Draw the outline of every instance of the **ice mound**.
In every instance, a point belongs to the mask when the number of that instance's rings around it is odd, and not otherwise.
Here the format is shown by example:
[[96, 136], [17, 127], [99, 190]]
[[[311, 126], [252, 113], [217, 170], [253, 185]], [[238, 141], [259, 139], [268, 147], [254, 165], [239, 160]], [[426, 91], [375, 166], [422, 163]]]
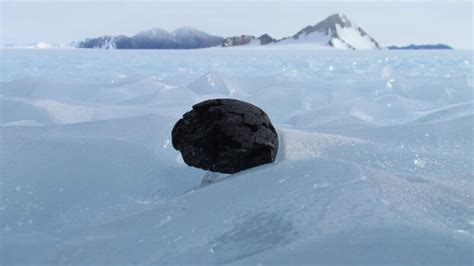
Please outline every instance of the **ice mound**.
[[[20, 225], [12, 230], [20, 232], [31, 232], [37, 230], [45, 232], [76, 227], [85, 224], [99, 223], [161, 203], [165, 200], [181, 194], [199, 182], [199, 177], [193, 178], [192, 173], [200, 172], [176, 164], [176, 157], [169, 141], [172, 120], [155, 115], [48, 127], [6, 127], [2, 129], [3, 147], [1, 153], [1, 169], [6, 175], [2, 177], [2, 185], [6, 187], [2, 195], [6, 205], [2, 210], [2, 223]], [[180, 180], [176, 178], [185, 173], [190, 177]]]
[[[281, 47], [277, 49], [205, 49], [197, 51], [150, 51], [2, 50], [0, 90], [0, 200], [0, 264], [224, 264], [441, 264], [472, 264], [474, 209], [472, 204], [474, 149], [472, 134], [474, 121], [472, 51], [399, 52], [395, 51], [359, 52], [298, 50]], [[201, 185], [201, 178], [210, 176], [206, 172], [185, 166], [179, 153], [172, 148], [170, 133], [175, 121], [193, 104], [216, 96], [236, 98], [259, 106], [267, 112], [279, 133], [280, 151], [274, 164], [261, 166], [230, 175], [216, 177], [211, 184]]]

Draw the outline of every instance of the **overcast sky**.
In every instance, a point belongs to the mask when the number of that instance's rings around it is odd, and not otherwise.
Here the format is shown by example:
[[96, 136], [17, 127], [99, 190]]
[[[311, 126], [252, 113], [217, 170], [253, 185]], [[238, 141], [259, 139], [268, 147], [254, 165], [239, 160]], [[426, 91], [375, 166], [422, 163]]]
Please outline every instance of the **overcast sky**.
[[171, 31], [181, 26], [191, 26], [215, 35], [226, 36], [245, 34], [259, 35], [267, 33], [276, 38], [292, 35], [307, 25], [313, 25], [334, 13], [345, 13], [351, 20], [384, 46], [393, 45], [406, 45], [412, 43], [445, 43], [459, 49], [472, 49], [473, 41], [473, 5], [471, 0], [448, 0], [444, 1], [408, 0], [378, 1], [373, 0], [357, 1], [307, 1], [303, 2], [291, 1], [260, 1], [256, 3], [249, 1], [175, 1], [171, 2], [157, 1], [54, 1], [8, 1], [0, 0], [1, 14], [1, 44], [15, 44], [19, 45], [42, 41], [61, 43], [102, 35], [114, 35], [119, 34], [132, 35], [140, 31], [155, 28], [160, 28]]

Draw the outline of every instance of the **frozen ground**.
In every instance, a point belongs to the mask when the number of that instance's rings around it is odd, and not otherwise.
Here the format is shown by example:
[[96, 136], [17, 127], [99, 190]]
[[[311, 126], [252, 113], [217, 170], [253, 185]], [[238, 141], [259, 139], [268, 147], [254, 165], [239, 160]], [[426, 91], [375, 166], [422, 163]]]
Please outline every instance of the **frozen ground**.
[[[104, 263], [176, 264], [189, 263], [273, 264], [277, 263], [366, 264], [400, 263], [405, 264], [471, 264], [473, 259], [474, 194], [473, 143], [473, 51], [323, 51], [288, 48], [275, 49], [211, 49], [184, 51], [1, 50], [0, 116], [1, 132], [0, 167], [0, 264], [45, 263], [49, 264]], [[186, 166], [170, 144], [170, 131], [176, 120], [196, 102], [213, 97], [233, 97], [254, 103], [266, 110], [278, 129], [281, 144], [277, 162], [245, 171], [208, 185], [199, 185], [206, 172]]]

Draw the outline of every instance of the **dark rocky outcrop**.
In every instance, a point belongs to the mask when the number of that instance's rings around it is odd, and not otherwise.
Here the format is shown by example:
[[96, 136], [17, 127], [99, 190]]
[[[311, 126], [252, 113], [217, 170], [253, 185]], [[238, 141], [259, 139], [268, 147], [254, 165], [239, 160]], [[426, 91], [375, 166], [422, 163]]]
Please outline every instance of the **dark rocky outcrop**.
[[229, 37], [225, 38], [225, 39], [222, 44], [222, 47], [228, 47], [244, 45], [250, 43], [253, 39], [254, 41], [255, 37], [250, 35], [240, 35], [242, 36], [237, 36]]
[[256, 166], [273, 162], [275, 160], [278, 148], [278, 138], [277, 133], [266, 113], [258, 107], [242, 101], [230, 99], [213, 99], [194, 105], [192, 110], [184, 114], [182, 119], [177, 122], [172, 131], [172, 139], [173, 147], [180, 151], [184, 160], [188, 165], [211, 171], [226, 173], [235, 173]]
[[248, 44], [252, 41], [254, 40], [258, 40], [259, 41], [255, 43], [257, 44], [264, 45], [277, 41], [267, 34], [264, 34], [257, 38], [251, 35], [245, 35], [229, 37], [225, 38], [222, 44], [222, 47], [230, 47], [244, 45]]
[[267, 34], [264, 34], [257, 38], [260, 40], [260, 44], [263, 45], [264, 45], [277, 41], [271, 37], [271, 36]]

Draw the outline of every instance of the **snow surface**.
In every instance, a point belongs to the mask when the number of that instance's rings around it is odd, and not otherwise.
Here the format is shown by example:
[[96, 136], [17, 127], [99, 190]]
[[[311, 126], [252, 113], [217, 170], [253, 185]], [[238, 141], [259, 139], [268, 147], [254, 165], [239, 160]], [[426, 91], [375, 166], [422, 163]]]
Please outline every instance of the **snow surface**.
[[318, 45], [324, 47], [330, 47], [328, 43], [331, 39], [332, 38], [324, 33], [316, 32], [312, 32], [314, 33], [307, 34], [303, 34], [297, 39], [295, 39], [291, 37], [286, 38], [276, 43], [269, 45], [284, 45], [301, 44], [310, 43], [315, 45], [316, 46]]
[[70, 49], [75, 48], [75, 42], [67, 43], [60, 43], [40, 42], [36, 42], [31, 44], [22, 46], [17, 46], [13, 45], [4, 47], [0, 47], [0, 49]]
[[50, 43], [42, 42], [36, 42], [38, 43], [31, 44], [31, 45], [27, 47], [30, 48], [34, 48], [45, 49], [58, 47], [55, 45]]
[[[471, 265], [473, 257], [474, 194], [473, 179], [473, 51], [326, 51], [286, 49], [282, 46], [278, 49], [208, 49], [185, 51], [47, 50], [1, 50], [0, 117], [1, 148], [0, 153], [0, 261], [1, 265], [22, 264], [177, 264], [191, 263], [214, 264], [412, 264]], [[266, 110], [279, 131], [280, 147], [276, 162], [231, 175], [210, 174], [185, 165], [170, 143], [170, 132], [176, 120], [196, 102], [214, 97], [233, 97], [254, 103]]]

